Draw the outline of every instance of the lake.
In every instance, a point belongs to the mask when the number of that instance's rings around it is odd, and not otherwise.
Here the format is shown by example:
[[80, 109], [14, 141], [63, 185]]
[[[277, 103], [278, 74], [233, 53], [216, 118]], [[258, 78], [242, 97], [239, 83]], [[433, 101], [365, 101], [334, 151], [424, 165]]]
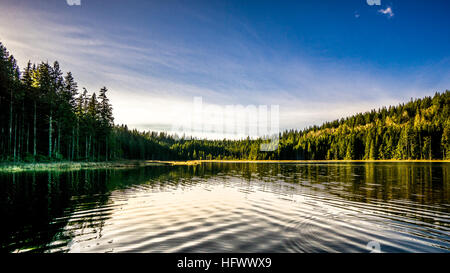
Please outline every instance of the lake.
[[0, 202], [1, 218], [0, 249], [5, 252], [275, 252], [450, 252], [450, 163], [412, 163], [408, 162], [350, 163], [204, 163], [194, 166], [152, 166], [133, 169], [108, 169], [55, 172], [0, 173]]

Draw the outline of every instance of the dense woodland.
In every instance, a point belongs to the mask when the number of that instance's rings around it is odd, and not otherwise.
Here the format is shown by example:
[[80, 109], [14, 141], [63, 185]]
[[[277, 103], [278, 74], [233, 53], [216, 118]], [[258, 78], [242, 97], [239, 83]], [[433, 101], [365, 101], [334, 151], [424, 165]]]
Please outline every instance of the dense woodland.
[[144, 132], [128, 129], [126, 125], [115, 125], [111, 105], [107, 96], [108, 89], [104, 87], [97, 92], [90, 93], [86, 88], [79, 89], [71, 73], [63, 74], [58, 62], [52, 63], [29, 64], [23, 70], [19, 69], [17, 62], [0, 42], [0, 161], [21, 161], [28, 162], [61, 160], [84, 161], [105, 161], [119, 159], [185, 160], [194, 159], [279, 159], [330, 160], [355, 159], [364, 160], [389, 159], [450, 159], [450, 126], [449, 113], [450, 91], [436, 94], [432, 97], [412, 100], [407, 103], [359, 114], [302, 130], [292, 130], [281, 133], [278, 149], [273, 152], [262, 152], [258, 150], [263, 139], [219, 140], [180, 139], [164, 133]]

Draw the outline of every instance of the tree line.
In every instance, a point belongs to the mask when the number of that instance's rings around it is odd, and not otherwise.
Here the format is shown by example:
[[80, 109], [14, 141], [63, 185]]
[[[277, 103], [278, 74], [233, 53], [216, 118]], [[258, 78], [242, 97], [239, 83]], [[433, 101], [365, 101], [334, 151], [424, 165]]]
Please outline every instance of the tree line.
[[261, 152], [259, 146], [266, 141], [259, 139], [254, 140], [248, 139], [234, 141], [230, 140], [198, 140], [180, 141], [170, 147], [183, 159], [233, 159], [256, 160], [395, 160], [417, 160], [450, 159], [450, 90], [442, 93], [437, 92], [433, 97], [428, 96], [421, 99], [415, 99], [396, 106], [384, 107], [380, 109], [358, 114], [330, 122], [326, 122], [320, 126], [314, 126], [301, 130], [288, 130], [279, 134], [279, 146], [274, 152]]
[[278, 156], [285, 158], [310, 159], [322, 159], [335, 160], [344, 159], [371, 160], [384, 159], [413, 160], [450, 159], [450, 123], [449, 119], [450, 109], [450, 94], [448, 90], [442, 93], [437, 93], [432, 97], [412, 100], [407, 103], [358, 114], [347, 118], [325, 123], [319, 127], [315, 126], [300, 132], [291, 131], [283, 133], [281, 149]]
[[63, 74], [57, 61], [50, 65], [46, 61], [36, 65], [29, 62], [25, 69], [21, 72], [14, 57], [13, 57], [0, 42], [0, 126], [1, 130], [0, 145], [0, 160], [7, 161], [22, 161], [71, 160], [107, 160], [113, 157], [111, 133], [113, 126], [112, 108], [107, 95], [107, 87], [101, 88], [98, 93], [89, 94], [85, 87], [80, 93], [71, 72]]
[[106, 161], [116, 159], [169, 160], [228, 159], [264, 160], [318, 160], [437, 159], [450, 159], [450, 130], [449, 111], [450, 91], [436, 94], [432, 97], [412, 100], [407, 103], [358, 114], [301, 130], [290, 130], [279, 133], [279, 147], [273, 152], [260, 152], [260, 145], [266, 141], [262, 139], [220, 140], [192, 139], [180, 138], [161, 132], [131, 130], [125, 125], [115, 125], [110, 102], [107, 96], [108, 89], [104, 87], [97, 92], [90, 93], [85, 87], [80, 90], [71, 72], [63, 73], [57, 61], [50, 65], [47, 61], [37, 64], [28, 63], [24, 70], [20, 71], [15, 59], [0, 42], [0, 161], [22, 161], [27, 162], [60, 160], [83, 161]]

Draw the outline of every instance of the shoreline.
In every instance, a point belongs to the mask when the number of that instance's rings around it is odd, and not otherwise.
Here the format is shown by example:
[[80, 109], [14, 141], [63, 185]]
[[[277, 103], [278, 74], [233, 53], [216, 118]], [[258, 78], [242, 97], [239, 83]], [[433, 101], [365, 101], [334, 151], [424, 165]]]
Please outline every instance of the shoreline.
[[263, 163], [292, 164], [323, 163], [450, 163], [450, 160], [199, 160], [177, 161], [145, 160], [119, 160], [115, 161], [87, 162], [62, 161], [58, 162], [27, 163], [23, 162], [6, 162], [0, 163], [0, 172], [14, 172], [37, 171], [60, 171], [91, 169], [108, 169], [131, 168], [150, 166], [192, 166], [204, 163]]
[[151, 162], [143, 160], [119, 160], [115, 161], [87, 162], [66, 161], [56, 162], [38, 162], [34, 163], [16, 162], [6, 162], [0, 163], [0, 172], [15, 172], [38, 171], [65, 171], [91, 169], [108, 169], [131, 168], [141, 167], [148, 166], [160, 166], [171, 165], [166, 163], [160, 162]]
[[194, 160], [200, 163], [215, 163], [213, 162], [222, 163], [374, 163], [381, 162], [392, 163], [396, 162], [403, 163], [450, 163], [450, 160]]

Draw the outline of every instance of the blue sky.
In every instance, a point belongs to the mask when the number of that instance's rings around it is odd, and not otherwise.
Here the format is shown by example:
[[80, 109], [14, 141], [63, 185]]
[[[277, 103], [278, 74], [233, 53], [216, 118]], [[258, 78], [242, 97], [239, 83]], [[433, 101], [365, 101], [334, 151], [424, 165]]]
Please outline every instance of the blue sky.
[[123, 1], [81, 0], [81, 6], [68, 6], [65, 0], [1, 0], [0, 39], [15, 56], [23, 67], [28, 60], [35, 62], [59, 60], [64, 70], [73, 72], [80, 86], [85, 86], [91, 91], [97, 91], [105, 84], [109, 89], [117, 123], [127, 123], [132, 127], [157, 130], [167, 128], [183, 116], [183, 110], [191, 104], [195, 96], [202, 96], [204, 104], [225, 105], [233, 104], [250, 105], [280, 105], [280, 128], [300, 128], [386, 105], [395, 104], [450, 88], [450, 1], [381, 1], [381, 5], [368, 5], [366, 0], [336, 1], [171, 1]]

